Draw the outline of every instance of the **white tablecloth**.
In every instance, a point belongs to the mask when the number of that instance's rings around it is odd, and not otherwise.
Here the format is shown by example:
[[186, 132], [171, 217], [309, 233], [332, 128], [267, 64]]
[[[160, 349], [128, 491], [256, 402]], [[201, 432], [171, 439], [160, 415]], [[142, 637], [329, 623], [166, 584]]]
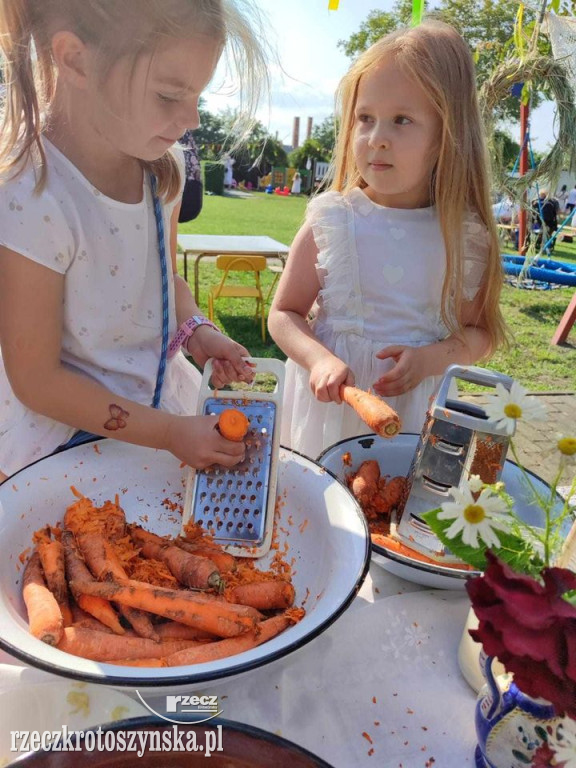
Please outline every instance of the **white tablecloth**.
[[[202, 691], [218, 695], [223, 717], [250, 724], [278, 734], [314, 752], [336, 768], [382, 767], [387, 768], [462, 768], [473, 765], [475, 695], [463, 679], [458, 666], [457, 651], [470, 603], [464, 591], [427, 590], [393, 576], [374, 563], [360, 593], [349, 608], [330, 628], [301, 649], [280, 660], [230, 680], [207, 685]], [[22, 667], [20, 662], [0, 652], [0, 690], [55, 678], [36, 669]], [[156, 699], [148, 692], [145, 701], [163, 710], [164, 699]]]

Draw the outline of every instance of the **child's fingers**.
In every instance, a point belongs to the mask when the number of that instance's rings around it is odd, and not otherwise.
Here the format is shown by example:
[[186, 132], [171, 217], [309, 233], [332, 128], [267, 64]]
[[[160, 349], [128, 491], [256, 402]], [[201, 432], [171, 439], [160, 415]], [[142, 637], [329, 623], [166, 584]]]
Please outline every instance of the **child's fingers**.
[[403, 351], [408, 348], [404, 345], [391, 345], [386, 347], [379, 351], [376, 355], [377, 358], [382, 360], [392, 358], [397, 358]]

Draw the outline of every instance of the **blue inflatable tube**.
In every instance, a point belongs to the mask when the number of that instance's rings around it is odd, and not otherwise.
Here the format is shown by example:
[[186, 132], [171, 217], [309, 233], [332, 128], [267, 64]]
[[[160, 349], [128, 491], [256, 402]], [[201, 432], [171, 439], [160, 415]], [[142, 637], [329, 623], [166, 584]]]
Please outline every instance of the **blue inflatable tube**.
[[[576, 264], [547, 259], [537, 261], [537, 266], [532, 266], [523, 274], [528, 279], [568, 286], [576, 287]], [[518, 276], [522, 273], [525, 260], [524, 256], [508, 254], [502, 254], [503, 267], [506, 274], [514, 276]]]

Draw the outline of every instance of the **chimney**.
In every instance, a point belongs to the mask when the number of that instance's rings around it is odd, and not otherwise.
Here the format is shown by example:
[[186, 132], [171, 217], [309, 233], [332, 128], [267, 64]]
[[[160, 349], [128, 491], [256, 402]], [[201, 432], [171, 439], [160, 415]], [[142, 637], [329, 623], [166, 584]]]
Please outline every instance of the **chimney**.
[[313, 121], [313, 117], [308, 117], [307, 120], [307, 127], [306, 138], [307, 140], [311, 138], [312, 133]]
[[299, 139], [300, 121], [300, 117], [294, 117], [293, 129], [292, 144], [292, 149], [297, 149], [299, 146]]

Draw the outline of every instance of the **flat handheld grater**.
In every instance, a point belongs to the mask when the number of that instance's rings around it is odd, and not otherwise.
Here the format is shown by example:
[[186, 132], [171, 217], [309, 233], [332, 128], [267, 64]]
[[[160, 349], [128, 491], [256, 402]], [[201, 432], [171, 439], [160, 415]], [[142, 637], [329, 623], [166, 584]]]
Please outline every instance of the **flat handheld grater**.
[[245, 439], [246, 455], [242, 463], [230, 468], [215, 465], [205, 470], [190, 469], [187, 481], [183, 518], [184, 525], [190, 519], [199, 524], [233, 555], [257, 558], [267, 553], [271, 545], [276, 500], [277, 468], [280, 440], [280, 419], [285, 377], [284, 363], [276, 359], [248, 358], [248, 362], [254, 367], [254, 374], [267, 373], [275, 376], [276, 384], [273, 392], [214, 390], [209, 385], [212, 369], [211, 359], [205, 365], [199, 396], [198, 415], [217, 415], [228, 407], [243, 411], [251, 424]]

